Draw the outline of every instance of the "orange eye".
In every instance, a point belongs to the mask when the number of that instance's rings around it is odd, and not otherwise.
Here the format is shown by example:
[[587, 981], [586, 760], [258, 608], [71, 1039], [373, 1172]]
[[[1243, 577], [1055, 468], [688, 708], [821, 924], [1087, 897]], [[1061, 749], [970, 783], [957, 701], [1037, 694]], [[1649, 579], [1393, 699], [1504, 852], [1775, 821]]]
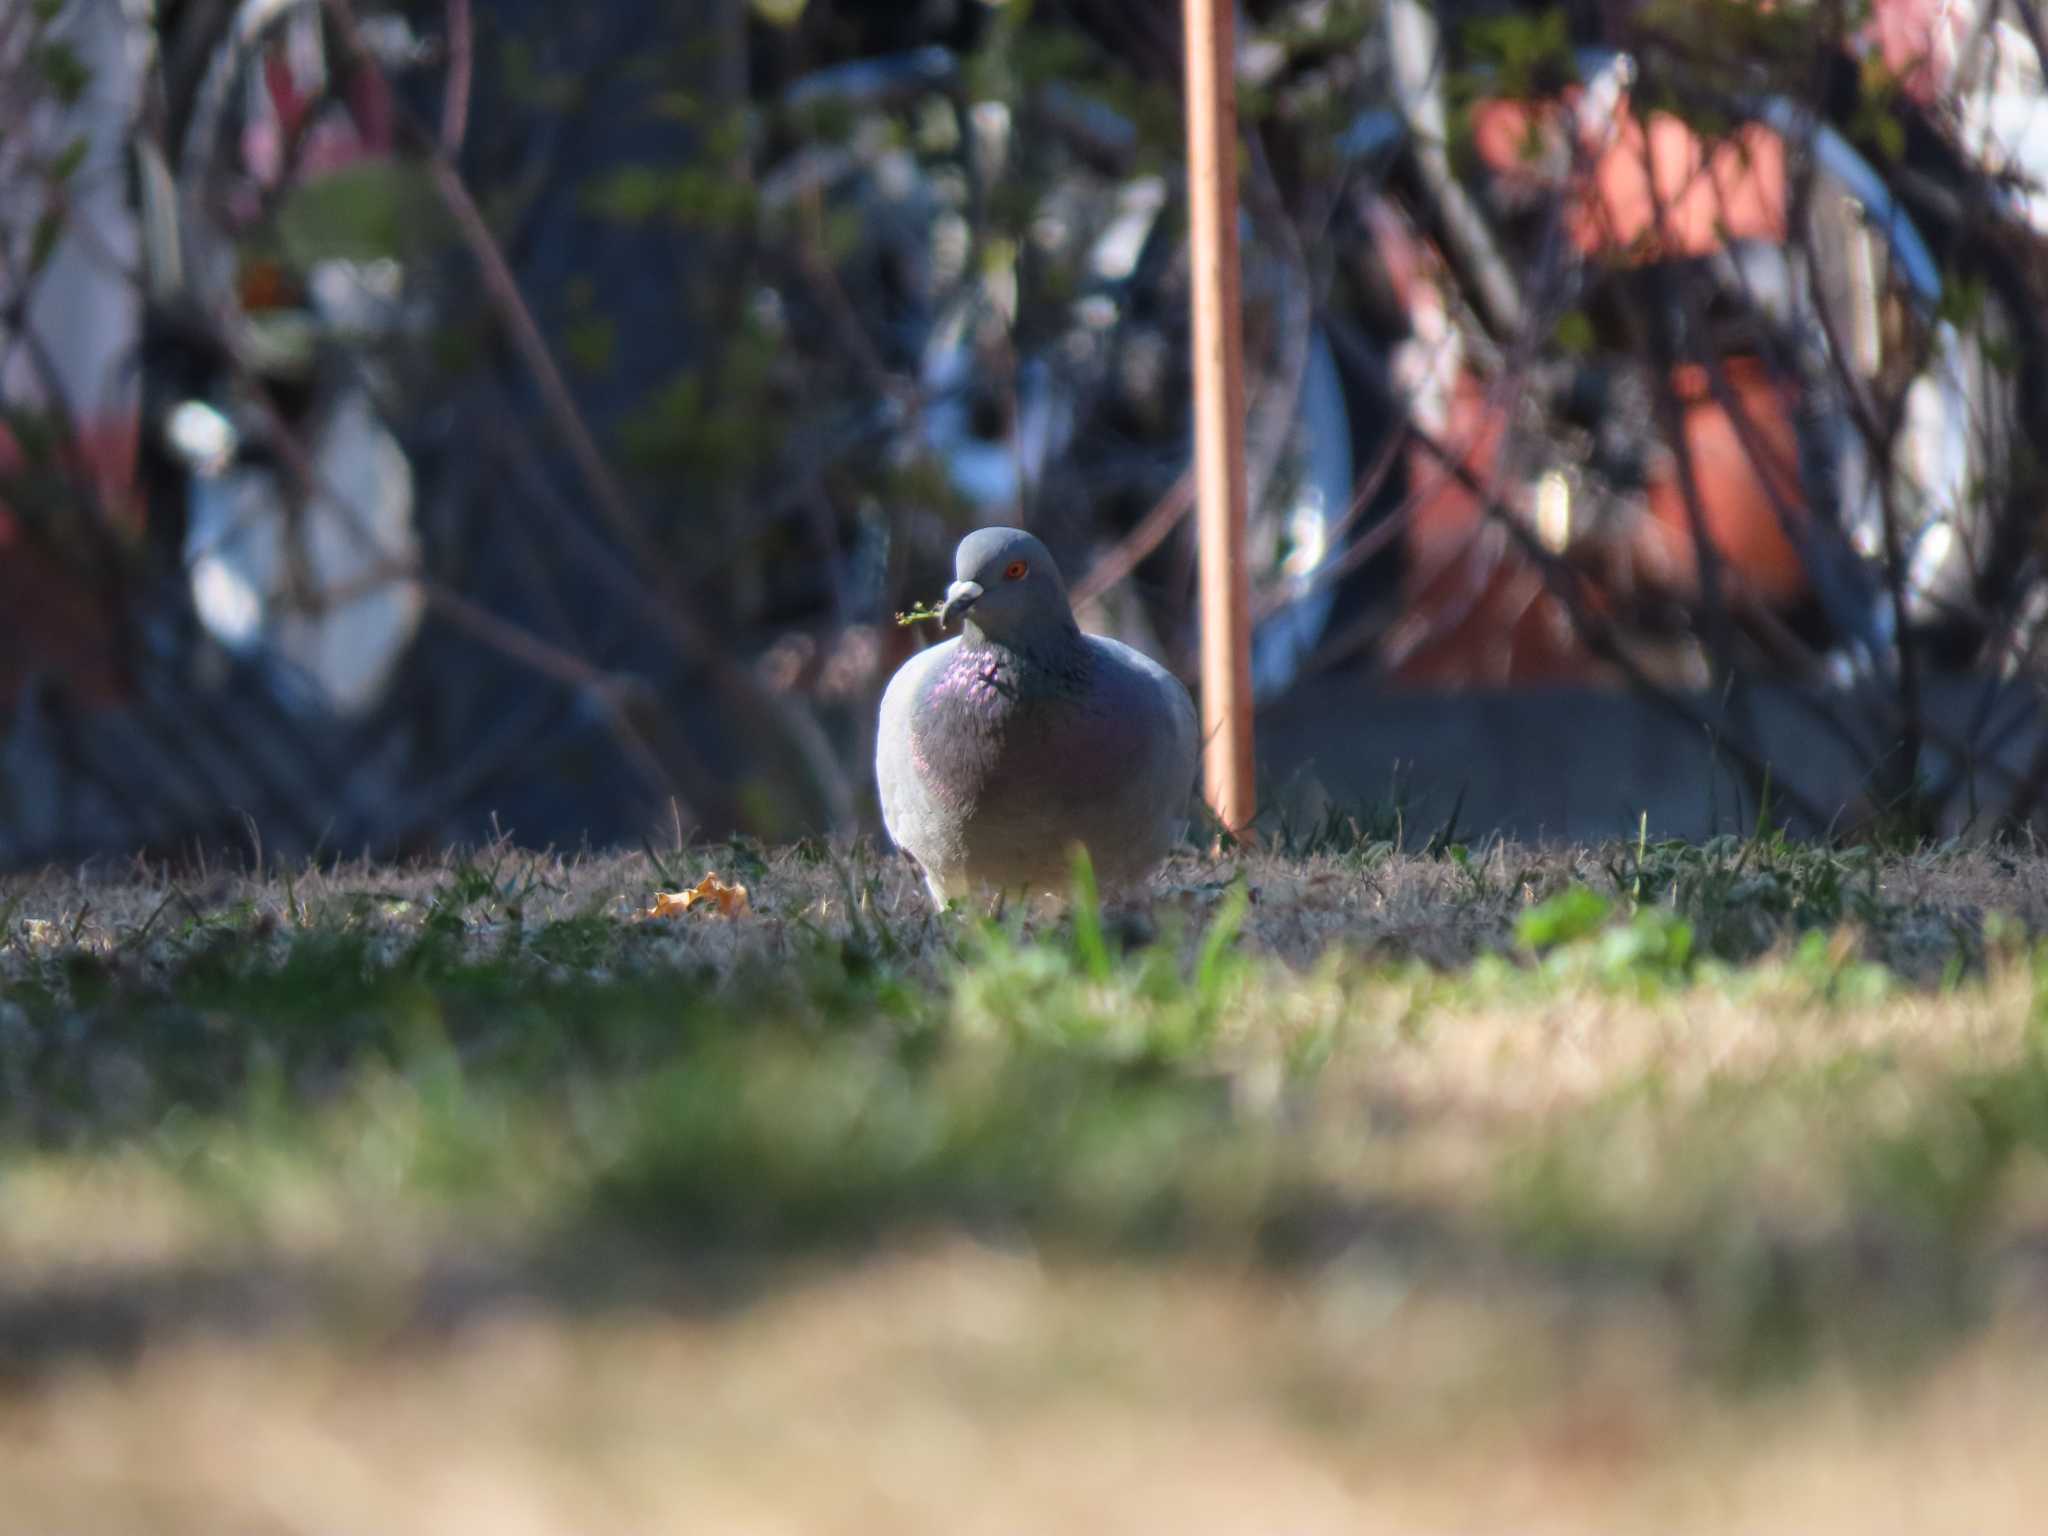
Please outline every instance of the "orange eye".
[[1028, 563], [1022, 560], [1017, 560], [1010, 563], [1003, 572], [1005, 580], [1014, 581], [1022, 579], [1028, 573]]

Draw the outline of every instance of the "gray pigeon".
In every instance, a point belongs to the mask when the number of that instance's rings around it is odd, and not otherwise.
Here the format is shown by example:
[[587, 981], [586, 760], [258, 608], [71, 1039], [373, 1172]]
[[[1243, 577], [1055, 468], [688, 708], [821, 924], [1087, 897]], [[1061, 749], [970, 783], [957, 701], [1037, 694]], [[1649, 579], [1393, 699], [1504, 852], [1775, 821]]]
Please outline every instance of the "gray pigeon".
[[962, 540], [939, 622], [961, 616], [963, 633], [910, 657], [889, 682], [880, 708], [876, 769], [885, 824], [895, 843], [915, 858], [940, 906], [980, 887], [1037, 894], [1069, 888], [1072, 844], [1085, 845], [1104, 893], [1117, 893], [1148, 879], [1180, 832], [1196, 777], [1199, 733], [1195, 707], [1186, 687], [1158, 664], [1118, 640], [1081, 633], [1058, 569], [1043, 544], [1022, 530], [991, 526]]

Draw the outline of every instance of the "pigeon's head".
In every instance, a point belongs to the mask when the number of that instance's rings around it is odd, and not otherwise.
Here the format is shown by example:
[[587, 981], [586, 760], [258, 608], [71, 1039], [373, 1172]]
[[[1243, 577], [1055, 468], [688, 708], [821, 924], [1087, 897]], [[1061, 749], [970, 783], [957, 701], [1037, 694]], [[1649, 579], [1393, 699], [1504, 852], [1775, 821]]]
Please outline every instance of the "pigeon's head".
[[948, 588], [940, 611], [942, 623], [957, 615], [988, 638], [1010, 644], [1045, 643], [1077, 632], [1069, 598], [1059, 572], [1047, 548], [1030, 534], [1014, 528], [992, 527], [978, 530], [959, 543], [955, 561], [955, 580]]

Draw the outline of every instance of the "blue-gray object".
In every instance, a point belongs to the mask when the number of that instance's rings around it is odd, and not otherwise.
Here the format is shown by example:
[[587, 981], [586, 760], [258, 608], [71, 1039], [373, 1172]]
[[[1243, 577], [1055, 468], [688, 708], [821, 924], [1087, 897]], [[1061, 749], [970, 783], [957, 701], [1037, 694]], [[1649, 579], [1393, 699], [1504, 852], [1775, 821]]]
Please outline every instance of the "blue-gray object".
[[1178, 678], [1122, 642], [1080, 631], [1059, 572], [1044, 545], [1022, 530], [992, 526], [970, 534], [959, 547], [940, 622], [959, 616], [963, 633], [912, 656], [892, 678], [881, 703], [875, 766], [885, 823], [893, 840], [919, 863], [936, 903], [962, 899], [978, 888], [1037, 894], [1067, 890], [1073, 845], [1086, 846], [1103, 892], [1120, 895], [1148, 879], [1181, 832], [1196, 777], [1199, 732], [1194, 702]]

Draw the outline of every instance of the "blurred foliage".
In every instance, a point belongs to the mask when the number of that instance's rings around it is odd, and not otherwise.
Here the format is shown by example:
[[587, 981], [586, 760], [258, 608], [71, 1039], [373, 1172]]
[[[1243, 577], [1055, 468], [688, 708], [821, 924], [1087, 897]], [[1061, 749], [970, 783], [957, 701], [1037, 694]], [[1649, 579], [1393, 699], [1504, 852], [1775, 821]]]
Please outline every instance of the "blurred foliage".
[[353, 165], [315, 179], [293, 183], [279, 203], [274, 216], [274, 234], [282, 257], [301, 272], [309, 271], [319, 262], [332, 259], [367, 261], [413, 257], [447, 243], [449, 223], [424, 167], [402, 161], [376, 161]]
[[[374, 724], [411, 781], [473, 786], [437, 826], [467, 830], [530, 785], [559, 787], [555, 803], [519, 805], [533, 835], [628, 837], [676, 803], [718, 829], [872, 824], [865, 758], [874, 695], [897, 656], [888, 618], [939, 589], [957, 534], [977, 522], [1030, 523], [1076, 581], [1145, 524], [1187, 467], [1189, 370], [1178, 8], [1168, 0], [825, 0], [560, 8], [515, 0], [479, 10], [461, 124], [443, 122], [452, 65], [438, 7], [360, 5], [377, 63], [363, 74], [318, 6], [274, 9], [258, 46], [237, 53], [218, 7], [164, 7], [162, 161], [205, 226], [186, 231], [208, 288], [149, 315], [150, 409], [263, 400], [247, 440], [318, 429], [341, 390], [363, 388], [417, 475], [422, 561], [445, 595], [413, 666]], [[1925, 222], [1943, 289], [1927, 315], [1882, 295], [1883, 375], [1864, 415], [1831, 398], [1799, 467], [1823, 474], [1820, 448], [1900, 420], [1945, 323], [2016, 392], [2008, 417], [2035, 407], [2028, 249], [1977, 234], [1968, 203], [1922, 195], [1952, 176], [1942, 122], [1848, 35], [1862, 8], [1443, 2], [1427, 89], [1442, 93], [1454, 186], [1439, 187], [1406, 138], [1382, 0], [1252, 0], [1239, 50], [1252, 586], [1276, 690], [1303, 668], [1398, 669], [1396, 636], [1463, 623], [1423, 568], [1425, 491], [1400, 435], [1430, 392], [1516, 380], [1513, 439], [1491, 528], [1551, 468], [1571, 491], [1563, 559], [1612, 614], [1612, 645], [1560, 639], [1572, 678], [1674, 679], [1681, 691], [1750, 674], [1908, 690], [1883, 564], [1915, 542], [1872, 537], [1879, 497], [1851, 509], [1809, 589], [1723, 624], [1685, 561], [1636, 559], [1660, 437], [1658, 367], [1730, 334], [1782, 373], [1804, 342], [1709, 261], [1643, 266], [1646, 249], [1571, 254], [1560, 146], [1530, 132], [1527, 186], [1481, 169], [1470, 108], [1481, 99], [1554, 97], [1601, 48], [1633, 60], [1633, 101], [1719, 138], [1768, 90], [1818, 105]], [[1944, 666], [2026, 651], [1991, 638], [2024, 611], [2016, 585], [2039, 530], [2030, 431], [1954, 493], [1993, 534], [1950, 540], [1977, 562], [1915, 616]], [[1193, 673], [1191, 544], [1178, 526], [1092, 603], [1089, 619]], [[1867, 763], [1873, 797], [1921, 832], [1959, 777], [1925, 771], [1917, 746]], [[86, 140], [51, 145], [23, 251], [33, 272], [56, 253]], [[548, 674], [550, 716], [479, 772], [460, 755], [530, 695], [536, 663]], [[27, 58], [38, 89], [60, 104], [90, 85], [75, 49], [51, 35]], [[1473, 283], [1487, 247], [1522, 299], [1528, 334], [1498, 336]], [[155, 429], [142, 434], [166, 549], [191, 493]], [[1466, 682], [1528, 637], [1485, 601], [1470, 624]], [[425, 152], [459, 126], [455, 168], [485, 232], [452, 217]], [[322, 64], [263, 120], [261, 77], [318, 43]], [[1484, 552], [1508, 587], [1540, 576], [1513, 537]], [[1543, 591], [1525, 628], [1567, 631], [1580, 622]], [[478, 277], [483, 243], [496, 245], [516, 291]], [[239, 300], [261, 322], [203, 334]], [[1894, 498], [1911, 520], [1938, 499], [1907, 486]], [[757, 670], [779, 696], [737, 704]], [[331, 744], [336, 765], [382, 750]]]

